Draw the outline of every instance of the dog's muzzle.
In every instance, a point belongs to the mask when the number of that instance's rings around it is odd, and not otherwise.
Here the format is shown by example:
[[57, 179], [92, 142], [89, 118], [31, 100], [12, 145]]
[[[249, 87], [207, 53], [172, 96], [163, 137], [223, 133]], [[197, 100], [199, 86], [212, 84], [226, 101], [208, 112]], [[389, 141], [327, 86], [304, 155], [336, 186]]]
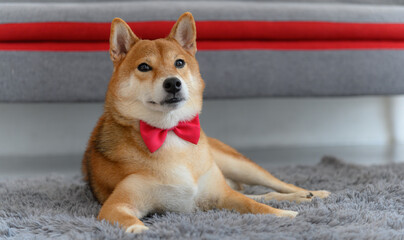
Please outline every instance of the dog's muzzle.
[[181, 80], [175, 77], [172, 77], [165, 80], [164, 79], [163, 86], [164, 90], [167, 92], [167, 96], [163, 102], [162, 101], [162, 105], [167, 104], [171, 105], [175, 105], [180, 102], [184, 100], [181, 93], [182, 85], [182, 84]]

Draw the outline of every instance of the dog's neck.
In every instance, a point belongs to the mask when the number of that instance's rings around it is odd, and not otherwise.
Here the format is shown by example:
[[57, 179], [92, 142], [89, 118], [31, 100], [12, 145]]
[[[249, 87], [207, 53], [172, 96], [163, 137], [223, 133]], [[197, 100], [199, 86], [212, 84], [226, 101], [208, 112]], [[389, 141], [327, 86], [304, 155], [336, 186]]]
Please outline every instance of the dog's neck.
[[176, 110], [169, 112], [164, 113], [160, 112], [157, 112], [140, 119], [141, 120], [154, 127], [162, 129], [170, 129], [178, 125], [179, 122], [183, 122], [192, 120], [195, 116], [199, 114], [199, 112], [192, 110], [186, 110], [178, 109], [180, 110]]
[[180, 109], [168, 112], [157, 112], [159, 111], [152, 112], [136, 111], [136, 117], [128, 117], [118, 113], [115, 109], [108, 108], [104, 110], [106, 110], [106, 114], [111, 116], [118, 124], [125, 126], [131, 126], [138, 130], [139, 128], [139, 121], [141, 120], [151, 126], [162, 129], [170, 129], [178, 125], [179, 122], [183, 122], [192, 120], [196, 115], [200, 114], [200, 111], [189, 109], [183, 108], [185, 109]]

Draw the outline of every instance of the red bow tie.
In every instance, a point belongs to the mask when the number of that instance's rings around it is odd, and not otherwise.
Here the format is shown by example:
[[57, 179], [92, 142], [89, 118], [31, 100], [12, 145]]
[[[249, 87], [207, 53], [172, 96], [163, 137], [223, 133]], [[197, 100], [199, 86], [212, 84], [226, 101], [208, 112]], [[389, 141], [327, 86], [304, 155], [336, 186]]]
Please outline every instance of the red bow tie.
[[172, 130], [177, 136], [185, 140], [194, 144], [198, 143], [200, 136], [200, 126], [199, 117], [198, 114], [195, 118], [190, 121], [186, 122], [179, 122], [177, 126], [169, 129], [160, 129], [152, 126], [140, 120], [140, 132], [143, 139], [147, 147], [150, 151], [152, 153], [161, 147], [165, 140], [168, 132]]

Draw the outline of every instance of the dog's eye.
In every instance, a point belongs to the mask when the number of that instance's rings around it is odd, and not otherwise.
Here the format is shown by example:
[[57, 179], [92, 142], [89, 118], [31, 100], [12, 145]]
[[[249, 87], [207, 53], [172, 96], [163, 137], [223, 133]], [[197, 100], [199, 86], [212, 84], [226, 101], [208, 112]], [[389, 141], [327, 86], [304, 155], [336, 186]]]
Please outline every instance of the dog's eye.
[[183, 68], [185, 64], [185, 61], [181, 59], [177, 59], [175, 62], [175, 67], [178, 68]]
[[139, 71], [143, 72], [147, 72], [152, 70], [151, 66], [149, 66], [149, 65], [145, 63], [141, 63], [137, 68]]

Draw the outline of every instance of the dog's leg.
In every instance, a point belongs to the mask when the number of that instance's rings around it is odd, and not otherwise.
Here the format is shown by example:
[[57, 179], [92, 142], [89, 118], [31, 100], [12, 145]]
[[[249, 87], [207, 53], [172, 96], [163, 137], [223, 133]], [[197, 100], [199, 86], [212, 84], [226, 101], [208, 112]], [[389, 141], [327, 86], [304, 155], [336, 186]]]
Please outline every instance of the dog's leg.
[[252, 199], [234, 190], [227, 186], [227, 188], [224, 192], [224, 196], [219, 202], [217, 207], [226, 209], [231, 210], [235, 210], [243, 214], [245, 213], [262, 214], [273, 214], [280, 217], [287, 217], [294, 218], [298, 213], [298, 212], [287, 210], [283, 210], [271, 207], [267, 205], [259, 203]]
[[104, 203], [98, 216], [99, 221], [104, 219], [112, 224], [118, 224], [126, 229], [126, 232], [135, 233], [139, 233], [148, 229], [139, 219], [147, 214], [152, 205], [151, 200], [144, 187], [147, 183], [143, 176], [134, 175], [130, 175], [119, 183], [111, 194]]
[[[209, 143], [214, 160], [226, 178], [233, 180], [235, 182], [251, 185], [260, 185], [271, 188], [280, 193], [293, 193], [300, 192], [307, 193], [308, 190], [283, 182], [272, 175], [267, 171], [229, 146], [216, 139], [209, 138]], [[328, 191], [309, 191], [316, 197], [325, 198], [330, 194]]]
[[[266, 194], [256, 195], [245, 195], [248, 197], [256, 201], [262, 200], [266, 200], [287, 201], [293, 201], [298, 203], [311, 201], [314, 195], [311, 192], [307, 191], [298, 191], [300, 192], [289, 193], [285, 193], [271, 192]], [[240, 182], [236, 182], [232, 180], [227, 178], [226, 183], [233, 189], [237, 191], [241, 192], [244, 190], [244, 186]]]
[[[245, 195], [250, 198], [251, 198], [256, 201], [262, 200], [266, 200], [287, 201], [293, 201], [299, 203], [304, 202], [308, 202], [312, 200], [313, 195], [311, 192], [307, 191], [298, 191], [300, 192], [289, 193], [285, 193], [271, 192], [266, 194], [254, 195]], [[226, 179], [226, 183], [233, 189], [237, 191], [241, 192], [245, 189], [244, 188], [243, 184], [234, 181], [230, 179]]]
[[263, 200], [267, 200], [286, 201], [293, 201], [297, 203], [306, 202], [307, 202], [311, 201], [313, 196], [314, 196], [311, 192], [307, 191], [298, 191], [300, 192], [290, 193], [285, 193], [271, 192], [266, 194], [258, 195], [245, 195], [248, 197], [256, 201]]
[[271, 207], [265, 204], [259, 203], [243, 194], [239, 192], [234, 190], [227, 184], [225, 179], [217, 165], [215, 164], [210, 171], [200, 178], [199, 182], [200, 182], [199, 188], [201, 192], [201, 198], [203, 203], [209, 202], [214, 203], [204, 207], [199, 206], [203, 209], [223, 209], [234, 210], [243, 214], [247, 213], [260, 214], [272, 214], [281, 217], [287, 217], [294, 218], [298, 213], [294, 211], [286, 210], [279, 209]]
[[233, 181], [233, 180], [226, 178], [226, 180], [227, 186], [228, 184], [231, 188], [240, 192], [244, 190], [244, 187], [242, 183]]

